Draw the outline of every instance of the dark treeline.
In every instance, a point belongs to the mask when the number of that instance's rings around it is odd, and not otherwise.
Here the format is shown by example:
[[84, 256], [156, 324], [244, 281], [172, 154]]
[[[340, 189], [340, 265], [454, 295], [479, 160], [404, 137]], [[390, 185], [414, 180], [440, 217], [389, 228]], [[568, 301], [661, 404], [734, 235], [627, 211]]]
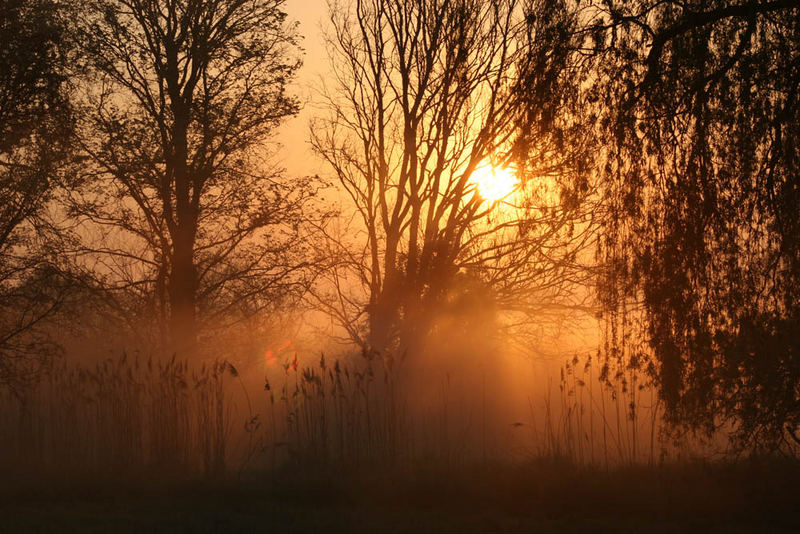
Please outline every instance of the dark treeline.
[[[601, 378], [608, 383], [639, 375], [656, 387], [668, 421], [677, 429], [730, 433], [738, 450], [798, 451], [800, 429], [800, 9], [795, 2], [776, 0], [703, 1], [433, 0], [368, 0], [333, 2], [325, 38], [331, 57], [319, 114], [311, 121], [311, 148], [328, 166], [324, 177], [291, 176], [273, 164], [277, 128], [301, 109], [290, 90], [301, 63], [300, 36], [278, 0], [6, 0], [0, 10], [0, 386], [19, 395], [66, 350], [66, 339], [97, 339], [181, 359], [217, 357], [257, 338], [272, 317], [311, 310], [323, 313], [336, 326], [332, 334], [386, 369], [431, 357], [436, 337], [480, 345], [484, 337], [501, 336], [525, 344], [579, 316], [602, 318]], [[475, 179], [482, 171], [513, 168], [515, 190], [492, 199]]]

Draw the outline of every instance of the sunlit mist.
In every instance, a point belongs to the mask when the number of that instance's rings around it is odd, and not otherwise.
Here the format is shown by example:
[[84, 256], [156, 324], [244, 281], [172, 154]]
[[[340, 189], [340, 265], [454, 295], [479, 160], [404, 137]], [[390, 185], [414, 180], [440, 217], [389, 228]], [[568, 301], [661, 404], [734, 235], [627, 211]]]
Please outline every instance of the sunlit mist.
[[510, 196], [517, 188], [519, 184], [519, 180], [515, 175], [513, 169], [488, 166], [477, 168], [470, 177], [470, 182], [476, 186], [477, 192], [483, 199], [491, 201], [497, 201], [502, 200]]
[[660, 1], [656, 0], [0, 0], [0, 532], [267, 532], [368, 534], [619, 532], [798, 532], [800, 466], [800, 2], [769, 0]]

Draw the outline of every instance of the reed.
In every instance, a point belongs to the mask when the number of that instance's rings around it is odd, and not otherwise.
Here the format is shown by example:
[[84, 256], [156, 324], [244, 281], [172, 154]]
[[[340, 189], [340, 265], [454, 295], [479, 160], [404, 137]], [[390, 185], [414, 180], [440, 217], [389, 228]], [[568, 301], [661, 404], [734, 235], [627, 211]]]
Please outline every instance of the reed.
[[[593, 468], [643, 464], [655, 465], [668, 460], [707, 454], [716, 449], [698, 439], [678, 441], [664, 420], [662, 407], [647, 375], [637, 363], [622, 365], [595, 353], [566, 359], [557, 375], [527, 396], [528, 420], [507, 421], [503, 413], [487, 410], [487, 391], [503, 391], [485, 380], [466, 399], [456, 395], [446, 374], [439, 383], [436, 399], [421, 409], [410, 402], [420, 387], [376, 358], [357, 356], [330, 361], [323, 355], [311, 365], [300, 365], [296, 357], [284, 363], [278, 375], [254, 392], [232, 364], [222, 360], [193, 367], [184, 361], [121, 356], [90, 367], [62, 364], [51, 368], [21, 393], [0, 392], [0, 427], [11, 430], [0, 435], [0, 460], [8, 469], [64, 475], [130, 477], [159, 475], [220, 477], [258, 471], [338, 469], [348, 471], [383, 469], [402, 470], [430, 466], [450, 468], [500, 461], [555, 461]], [[247, 402], [235, 403], [237, 396]]]
[[70, 476], [92, 476], [135, 477], [153, 473], [218, 476], [224, 472], [230, 413], [225, 408], [223, 381], [226, 369], [223, 363], [214, 363], [190, 372], [189, 365], [174, 358], [158, 361], [124, 355], [117, 359], [108, 359], [90, 367], [61, 364], [51, 367], [24, 391], [0, 392], [0, 426], [8, 430], [0, 436], [0, 456], [7, 469], [20, 469], [26, 472]]

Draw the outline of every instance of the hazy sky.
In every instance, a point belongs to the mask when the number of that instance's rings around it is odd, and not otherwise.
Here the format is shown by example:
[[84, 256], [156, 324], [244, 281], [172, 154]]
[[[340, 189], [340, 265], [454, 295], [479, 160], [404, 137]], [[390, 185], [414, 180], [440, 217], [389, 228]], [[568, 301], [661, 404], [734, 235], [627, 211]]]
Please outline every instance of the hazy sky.
[[296, 20], [300, 23], [299, 32], [303, 36], [304, 64], [300, 71], [293, 89], [294, 93], [300, 97], [304, 104], [303, 109], [299, 115], [286, 123], [278, 132], [277, 140], [282, 146], [278, 156], [278, 161], [291, 174], [310, 174], [326, 172], [324, 165], [311, 154], [308, 142], [308, 123], [314, 113], [311, 87], [325, 70], [328, 63], [321, 37], [321, 26], [327, 19], [327, 0], [287, 0], [285, 6], [290, 20]]

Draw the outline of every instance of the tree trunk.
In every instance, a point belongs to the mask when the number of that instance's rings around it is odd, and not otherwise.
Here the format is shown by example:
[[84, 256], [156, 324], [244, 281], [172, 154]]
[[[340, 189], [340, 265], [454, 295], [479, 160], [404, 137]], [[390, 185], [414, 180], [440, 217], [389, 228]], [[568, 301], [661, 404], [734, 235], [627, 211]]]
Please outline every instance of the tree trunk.
[[369, 326], [368, 349], [384, 356], [391, 354], [393, 348], [392, 337], [392, 333], [396, 320], [397, 311], [396, 304], [385, 289], [373, 303], [370, 308], [369, 315]]
[[193, 249], [191, 236], [187, 236], [188, 232], [181, 228], [178, 233], [180, 237], [174, 244], [169, 286], [170, 308], [171, 350], [182, 355], [189, 355], [196, 349], [196, 274], [193, 259]]
[[191, 199], [191, 179], [189, 175], [188, 154], [188, 133], [190, 98], [178, 91], [177, 77], [172, 93], [174, 119], [173, 130], [174, 153], [173, 158], [173, 170], [175, 198], [175, 228], [172, 236], [173, 240], [170, 279], [170, 295], [172, 351], [185, 356], [191, 356], [195, 350], [197, 341], [196, 308], [197, 275], [194, 263], [194, 245], [197, 227], [197, 215]]

